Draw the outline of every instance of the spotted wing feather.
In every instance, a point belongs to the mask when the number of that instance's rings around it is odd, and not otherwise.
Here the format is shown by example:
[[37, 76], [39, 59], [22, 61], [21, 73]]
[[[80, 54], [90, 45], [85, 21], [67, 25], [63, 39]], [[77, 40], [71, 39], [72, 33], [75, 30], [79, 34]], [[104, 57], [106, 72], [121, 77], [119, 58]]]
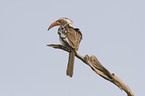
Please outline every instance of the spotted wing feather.
[[71, 46], [76, 52], [78, 50], [80, 42], [82, 38], [82, 35], [78, 28], [75, 28], [68, 26], [70, 28], [67, 28], [67, 32], [66, 35], [67, 41], [70, 47]]

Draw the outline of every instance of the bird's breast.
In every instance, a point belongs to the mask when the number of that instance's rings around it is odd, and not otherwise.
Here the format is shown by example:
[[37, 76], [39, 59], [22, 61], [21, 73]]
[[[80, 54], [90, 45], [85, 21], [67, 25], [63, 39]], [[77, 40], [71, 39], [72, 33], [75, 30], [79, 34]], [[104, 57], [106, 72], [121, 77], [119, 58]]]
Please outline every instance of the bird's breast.
[[64, 46], [66, 46], [66, 45], [60, 36], [59, 39], [60, 43]]

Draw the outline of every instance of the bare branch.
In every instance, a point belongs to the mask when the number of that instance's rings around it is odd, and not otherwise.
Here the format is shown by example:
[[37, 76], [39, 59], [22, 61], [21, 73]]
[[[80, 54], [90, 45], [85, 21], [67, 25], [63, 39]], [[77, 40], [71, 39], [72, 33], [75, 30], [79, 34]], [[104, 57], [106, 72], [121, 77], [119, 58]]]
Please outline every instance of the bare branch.
[[[74, 55], [81, 60], [86, 64], [91, 67], [92, 70], [105, 79], [113, 83], [120, 88], [120, 89], [125, 91], [126, 92], [128, 96], [135, 96], [128, 86], [118, 77], [113, 74], [115, 73], [110, 73], [98, 60], [94, 55], [90, 56], [86, 55], [85, 57], [82, 56], [77, 53]], [[66, 47], [61, 45], [53, 44], [49, 44], [51, 45], [46, 45], [57, 49], [61, 49], [68, 52], [71, 51]]]

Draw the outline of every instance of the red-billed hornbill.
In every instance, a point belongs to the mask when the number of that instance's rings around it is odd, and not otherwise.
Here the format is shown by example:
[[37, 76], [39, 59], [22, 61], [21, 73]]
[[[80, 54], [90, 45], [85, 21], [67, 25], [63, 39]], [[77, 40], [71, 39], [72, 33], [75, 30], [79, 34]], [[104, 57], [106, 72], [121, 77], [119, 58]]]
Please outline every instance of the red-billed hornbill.
[[61, 18], [59, 19], [53, 23], [49, 26], [48, 30], [55, 26], [60, 26], [58, 30], [59, 37], [60, 41], [62, 44], [62, 45], [67, 47], [67, 49], [68, 47], [70, 51], [69, 54], [69, 58], [67, 67], [66, 74], [71, 77], [73, 76], [73, 70], [74, 64], [75, 54], [78, 50], [80, 42], [82, 39], [82, 35], [79, 29], [77, 28], [73, 28], [72, 25], [72, 21], [70, 19], [66, 18]]

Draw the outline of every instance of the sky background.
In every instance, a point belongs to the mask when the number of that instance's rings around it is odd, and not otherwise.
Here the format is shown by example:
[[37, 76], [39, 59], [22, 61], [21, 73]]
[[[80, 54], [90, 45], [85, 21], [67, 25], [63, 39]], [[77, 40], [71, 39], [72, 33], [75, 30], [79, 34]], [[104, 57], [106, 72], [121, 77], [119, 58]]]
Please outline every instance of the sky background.
[[59, 27], [55, 27], [48, 31], [47, 30], [49, 25], [59, 18], [64, 17], [70, 18], [73, 22], [73, 26], [80, 28], [83, 36], [78, 53], [83, 56], [88, 55], [95, 55], [103, 65], [111, 72], [118, 76], [121, 80], [127, 84], [136, 96], [145, 96], [145, 50], [145, 0], [0, 0], [0, 42], [1, 46], [0, 55], [0, 96], [126, 96], [126, 92], [122, 91], [112, 83], [107, 81], [101, 77], [91, 70], [91, 68], [75, 57], [75, 65], [73, 78], [66, 76], [66, 70], [68, 57], [68, 53], [61, 50], [57, 50], [46, 46], [48, 44], [58, 44], [59, 42], [57, 31]]

